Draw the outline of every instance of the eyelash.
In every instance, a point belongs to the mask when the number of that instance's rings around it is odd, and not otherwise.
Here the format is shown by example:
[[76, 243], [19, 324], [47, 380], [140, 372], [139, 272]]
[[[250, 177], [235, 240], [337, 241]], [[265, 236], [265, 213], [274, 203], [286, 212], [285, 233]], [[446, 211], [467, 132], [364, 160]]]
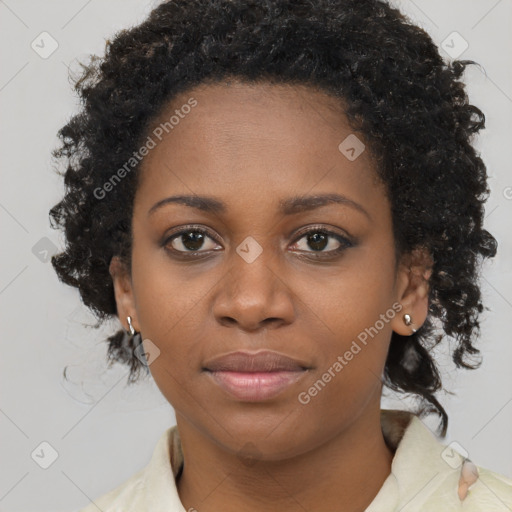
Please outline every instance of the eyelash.
[[[353, 247], [354, 243], [346, 237], [320, 226], [312, 226], [307, 229], [298, 233], [292, 245], [296, 244], [300, 240], [310, 233], [320, 233], [336, 239], [340, 244], [339, 248], [326, 252], [304, 251], [298, 251], [310, 254], [314, 254], [314, 256], [308, 256], [301, 253], [300, 257], [317, 260], [326, 259], [331, 259], [339, 255], [348, 248]], [[183, 235], [191, 232], [200, 233], [208, 237], [217, 243], [219, 243], [212, 235], [209, 231], [196, 225], [186, 226], [165, 239], [161, 245], [174, 256], [185, 259], [192, 259], [203, 256], [213, 251], [179, 251], [175, 249], [171, 249], [167, 247], [173, 240], [178, 238]]]

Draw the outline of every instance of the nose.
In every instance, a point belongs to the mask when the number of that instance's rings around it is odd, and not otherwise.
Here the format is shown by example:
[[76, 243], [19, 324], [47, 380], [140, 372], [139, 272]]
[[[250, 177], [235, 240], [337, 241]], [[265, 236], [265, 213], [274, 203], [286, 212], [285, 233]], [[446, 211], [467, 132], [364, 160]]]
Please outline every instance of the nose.
[[295, 312], [292, 287], [276, 264], [271, 264], [270, 249], [265, 250], [252, 262], [247, 261], [237, 253], [233, 252], [227, 273], [218, 285], [218, 289], [214, 297], [213, 312], [217, 321], [224, 326], [235, 326], [246, 332], [252, 332], [268, 328], [274, 328], [292, 323], [295, 316]]

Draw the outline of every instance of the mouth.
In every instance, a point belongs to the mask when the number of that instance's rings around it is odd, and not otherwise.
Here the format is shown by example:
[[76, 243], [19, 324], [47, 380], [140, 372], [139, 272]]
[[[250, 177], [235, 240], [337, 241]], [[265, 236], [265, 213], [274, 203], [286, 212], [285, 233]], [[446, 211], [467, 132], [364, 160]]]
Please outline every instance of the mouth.
[[254, 353], [239, 351], [208, 361], [203, 369], [217, 385], [231, 396], [239, 400], [252, 402], [268, 400], [277, 396], [302, 378], [312, 368], [306, 364], [279, 353], [271, 351], [263, 351]]

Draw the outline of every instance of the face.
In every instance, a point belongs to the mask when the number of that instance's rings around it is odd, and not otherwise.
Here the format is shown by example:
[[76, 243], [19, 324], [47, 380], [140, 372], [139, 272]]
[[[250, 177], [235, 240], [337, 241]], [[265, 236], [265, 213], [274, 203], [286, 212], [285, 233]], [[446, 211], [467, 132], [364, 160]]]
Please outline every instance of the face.
[[[132, 316], [134, 328], [141, 333], [146, 351], [156, 354], [150, 365], [152, 375], [184, 426], [193, 426], [219, 446], [235, 453], [250, 440], [266, 460], [290, 457], [310, 450], [339, 433], [371, 406], [379, 410], [382, 374], [392, 331], [408, 336], [412, 331], [402, 320], [404, 312], [412, 315], [417, 329], [427, 314], [426, 289], [415, 285], [407, 266], [395, 271], [395, 255], [390, 206], [383, 185], [376, 180], [375, 167], [368, 152], [353, 138], [354, 153], [341, 144], [352, 133], [338, 100], [306, 86], [228, 84], [202, 85], [175, 98], [148, 133], [155, 144], [144, 158], [134, 204], [132, 268], [131, 275], [123, 274], [114, 259], [111, 267], [120, 319]], [[308, 369], [274, 397], [254, 401], [238, 398], [225, 391], [204, 368], [207, 360], [237, 350], [257, 351], [271, 349], [303, 363]], [[164, 199], [176, 196], [207, 197], [215, 202], [192, 205]], [[338, 200], [320, 199], [327, 195]]]

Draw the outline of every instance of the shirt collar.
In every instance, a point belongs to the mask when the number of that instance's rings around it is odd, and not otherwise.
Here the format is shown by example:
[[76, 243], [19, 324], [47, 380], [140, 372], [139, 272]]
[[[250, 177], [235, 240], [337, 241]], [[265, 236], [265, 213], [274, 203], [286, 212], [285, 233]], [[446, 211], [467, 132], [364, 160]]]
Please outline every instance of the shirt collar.
[[[395, 451], [390, 473], [372, 502], [364, 512], [381, 512], [385, 510], [422, 510], [422, 505], [448, 477], [453, 477], [455, 467], [460, 465], [462, 458], [459, 454], [443, 445], [435, 434], [422, 422], [418, 416], [410, 412], [395, 410], [381, 410], [381, 423], [384, 437]], [[448, 457], [453, 457], [453, 465], [451, 465]]]
[[[432, 491], [451, 469], [441, 455], [444, 447], [416, 415], [410, 412], [390, 409], [381, 409], [381, 425], [384, 438], [388, 446], [395, 452], [390, 473], [378, 493], [365, 512], [380, 512], [410, 503], [414, 498], [415, 502], [428, 498]], [[176, 477], [181, 471], [184, 460], [179, 433], [176, 424], [164, 432], [157, 443], [150, 462], [143, 472], [144, 478], [143, 490], [146, 507], [153, 512], [166, 512], [173, 511], [186, 512], [179, 498], [176, 482]], [[423, 487], [418, 488], [418, 482], [422, 483]]]

